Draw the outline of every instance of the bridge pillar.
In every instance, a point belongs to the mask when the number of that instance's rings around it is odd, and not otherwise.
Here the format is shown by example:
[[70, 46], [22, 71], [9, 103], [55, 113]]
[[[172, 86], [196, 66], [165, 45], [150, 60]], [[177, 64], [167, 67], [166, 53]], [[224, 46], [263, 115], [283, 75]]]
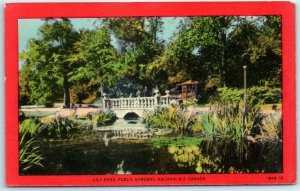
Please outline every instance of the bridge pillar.
[[164, 91], [166, 92], [166, 105], [170, 105], [170, 93], [169, 95], [170, 91], [168, 90]]
[[102, 106], [103, 104], [103, 110], [106, 111], [104, 110], [109, 109], [109, 100], [106, 94], [107, 93], [102, 94], [104, 95], [103, 102]]
[[157, 88], [155, 91], [154, 89], [155, 96], [154, 94], [155, 100], [155, 106], [157, 109], [160, 105], [160, 96], [159, 91]]

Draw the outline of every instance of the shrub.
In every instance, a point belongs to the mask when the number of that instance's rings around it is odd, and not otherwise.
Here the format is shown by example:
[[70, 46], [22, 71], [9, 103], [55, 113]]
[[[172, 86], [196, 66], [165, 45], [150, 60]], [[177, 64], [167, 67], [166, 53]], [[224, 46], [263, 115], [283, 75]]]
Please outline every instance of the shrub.
[[210, 101], [213, 103], [214, 102], [218, 102], [222, 103], [227, 102], [236, 102], [240, 100], [243, 96], [243, 90], [234, 88], [230, 88], [224, 87], [223, 88], [219, 88], [217, 89], [217, 93], [216, 97], [212, 98], [214, 99]]
[[[171, 122], [169, 121], [170, 117], [171, 116], [169, 116], [172, 112], [173, 111], [166, 108], [161, 108], [156, 110], [152, 113], [146, 113], [146, 118], [145, 116], [144, 122], [145, 122], [147, 126], [159, 128], [171, 128]], [[173, 106], [172, 108], [174, 108]]]
[[98, 126], [102, 126], [112, 124], [117, 118], [115, 114], [116, 113], [110, 112], [112, 111], [106, 112], [100, 111], [100, 112], [92, 116], [92, 119], [93, 123], [97, 125]]
[[158, 110], [157, 110], [153, 113], [148, 113], [145, 118], [145, 122], [148, 126], [158, 128], [169, 128], [174, 130], [176, 134], [181, 135], [188, 134], [192, 132], [192, 129], [196, 121], [196, 119], [195, 115], [192, 115], [188, 116], [186, 110], [182, 108], [176, 107], [171, 107], [169, 108], [162, 108]]
[[41, 134], [44, 136], [55, 138], [54, 137], [60, 138], [67, 137], [70, 132], [72, 132], [76, 131], [82, 127], [81, 123], [77, 122], [74, 117], [73, 119], [72, 117], [68, 118], [56, 117], [58, 118], [51, 118], [47, 120], [44, 120], [41, 124]]
[[[280, 88], [273, 88], [265, 86], [256, 86], [247, 89], [247, 98], [252, 102], [259, 102], [263, 104], [274, 103], [279, 103], [282, 101], [281, 90]], [[218, 88], [217, 91], [217, 95], [213, 97], [210, 101], [213, 102], [223, 102], [221, 103], [228, 102], [236, 102], [243, 98], [244, 93], [243, 89], [232, 88], [224, 87], [222, 88]]]
[[276, 140], [281, 139], [282, 135], [282, 117], [281, 112], [276, 112], [276, 113], [268, 115], [267, 118], [266, 116], [262, 122], [261, 128], [262, 132], [262, 136], [266, 139], [271, 140]]

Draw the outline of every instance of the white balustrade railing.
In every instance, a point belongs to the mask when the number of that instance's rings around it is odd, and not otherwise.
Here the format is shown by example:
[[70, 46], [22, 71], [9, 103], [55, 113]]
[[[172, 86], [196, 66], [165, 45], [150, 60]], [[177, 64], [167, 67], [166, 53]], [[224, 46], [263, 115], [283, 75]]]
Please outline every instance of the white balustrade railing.
[[131, 108], [139, 109], [143, 109], [154, 108], [160, 106], [166, 106], [170, 105], [170, 96], [168, 91], [166, 91], [167, 95], [165, 96], [160, 96], [158, 91], [155, 91], [156, 95], [153, 97], [145, 97], [125, 98], [108, 98], [105, 96], [103, 100], [103, 108], [106, 109], [133, 109]]
[[120, 98], [104, 99], [105, 104], [105, 108], [125, 108], [123, 109], [132, 108], [151, 108], [155, 107], [155, 97], [138, 97], [136, 98]]
[[170, 104], [170, 96], [161, 96], [160, 99], [160, 105], [165, 106], [171, 105]]

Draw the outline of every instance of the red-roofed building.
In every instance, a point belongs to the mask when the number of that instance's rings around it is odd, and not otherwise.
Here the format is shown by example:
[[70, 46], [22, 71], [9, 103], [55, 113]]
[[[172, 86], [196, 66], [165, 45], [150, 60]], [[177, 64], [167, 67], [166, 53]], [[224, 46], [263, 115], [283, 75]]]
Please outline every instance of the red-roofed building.
[[189, 99], [197, 99], [198, 97], [198, 86], [199, 82], [191, 80], [189, 80], [179, 84], [177, 84], [175, 89], [176, 89], [174, 93], [176, 94], [176, 99], [186, 100]]

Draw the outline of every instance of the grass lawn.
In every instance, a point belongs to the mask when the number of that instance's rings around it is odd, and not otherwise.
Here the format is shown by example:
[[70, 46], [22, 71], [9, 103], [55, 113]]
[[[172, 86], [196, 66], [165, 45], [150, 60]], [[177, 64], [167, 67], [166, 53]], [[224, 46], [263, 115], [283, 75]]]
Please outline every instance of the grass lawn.
[[25, 105], [20, 107], [23, 109], [30, 109], [41, 108], [45, 108], [45, 106], [43, 105]]
[[42, 117], [55, 114], [57, 112], [51, 111], [24, 111], [25, 116], [28, 117]]

